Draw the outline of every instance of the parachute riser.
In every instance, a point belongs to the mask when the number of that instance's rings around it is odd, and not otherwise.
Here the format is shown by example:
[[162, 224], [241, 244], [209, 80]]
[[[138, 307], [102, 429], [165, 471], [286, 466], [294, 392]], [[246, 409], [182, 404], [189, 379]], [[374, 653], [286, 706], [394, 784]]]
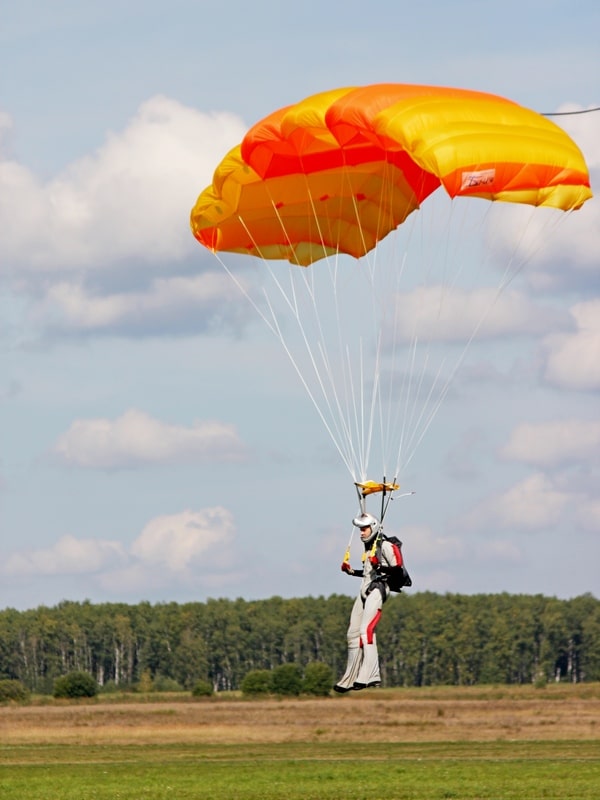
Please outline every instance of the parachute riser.
[[[374, 540], [370, 556], [374, 555], [383, 538], [383, 521], [386, 515], [389, 504], [393, 498], [393, 493], [401, 487], [394, 481], [389, 484], [384, 477], [382, 483], [376, 483], [372, 481], [368, 481], [361, 483], [355, 481], [355, 486], [359, 502], [360, 512], [362, 515], [368, 513], [366, 509], [366, 499], [369, 494], [377, 493], [381, 493], [380, 524], [380, 529]], [[344, 558], [344, 562], [349, 563], [351, 546], [354, 534], [354, 525], [352, 531], [348, 544]], [[407, 497], [415, 494], [414, 490], [399, 494], [398, 497]], [[363, 553], [363, 561], [367, 554]]]
[[[379, 518], [382, 525], [390, 502], [393, 498], [393, 492], [400, 488], [395, 479], [389, 484], [384, 476], [381, 483], [376, 483], [372, 481], [361, 482], [355, 482], [355, 487], [357, 492], [361, 514], [367, 513], [366, 508], [366, 499], [369, 494], [377, 493], [381, 493], [381, 504]], [[411, 492], [400, 495], [412, 494], [415, 492]]]
[[355, 483], [355, 487], [357, 492], [359, 502], [360, 512], [362, 514], [366, 513], [366, 496], [358, 483]]

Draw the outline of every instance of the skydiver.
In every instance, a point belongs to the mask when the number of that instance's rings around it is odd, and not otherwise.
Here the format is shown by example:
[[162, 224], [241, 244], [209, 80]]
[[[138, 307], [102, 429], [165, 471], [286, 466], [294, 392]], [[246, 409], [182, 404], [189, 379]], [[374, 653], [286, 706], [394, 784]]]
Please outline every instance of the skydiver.
[[375, 631], [381, 616], [382, 607], [390, 592], [385, 575], [392, 570], [403, 567], [403, 558], [399, 545], [382, 537], [377, 541], [381, 528], [379, 521], [371, 514], [363, 513], [353, 520], [353, 525], [360, 529], [360, 538], [364, 546], [363, 569], [353, 569], [346, 558], [341, 566], [341, 570], [349, 575], [362, 578], [360, 589], [353, 606], [347, 631], [348, 655], [346, 670], [343, 676], [333, 688], [338, 693], [380, 686], [381, 682], [379, 662]]

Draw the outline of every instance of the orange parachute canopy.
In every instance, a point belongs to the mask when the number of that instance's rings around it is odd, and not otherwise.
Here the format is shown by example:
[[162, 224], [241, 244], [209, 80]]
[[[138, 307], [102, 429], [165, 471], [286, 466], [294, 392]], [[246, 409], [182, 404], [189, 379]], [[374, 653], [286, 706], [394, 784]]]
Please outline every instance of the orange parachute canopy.
[[586, 164], [578, 147], [562, 129], [543, 116], [501, 97], [471, 90], [398, 84], [380, 84], [356, 88], [343, 88], [321, 93], [273, 113], [251, 128], [239, 146], [230, 151], [216, 169], [212, 185], [203, 191], [191, 213], [192, 234], [210, 250], [249, 254], [270, 259], [284, 259], [303, 266], [337, 252], [361, 257], [397, 226], [441, 185], [451, 197], [463, 196], [575, 210], [592, 196]]

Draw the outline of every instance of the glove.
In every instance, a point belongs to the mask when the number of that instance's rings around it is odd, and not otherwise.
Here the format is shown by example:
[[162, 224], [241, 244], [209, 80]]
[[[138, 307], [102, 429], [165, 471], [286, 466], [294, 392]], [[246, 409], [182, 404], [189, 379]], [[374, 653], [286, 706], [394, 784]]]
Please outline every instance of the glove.
[[368, 558], [370, 562], [373, 567], [377, 568], [380, 564], [379, 560], [376, 555], [374, 555]]
[[349, 562], [345, 561], [341, 563], [341, 570], [349, 575], [353, 575], [354, 571]]

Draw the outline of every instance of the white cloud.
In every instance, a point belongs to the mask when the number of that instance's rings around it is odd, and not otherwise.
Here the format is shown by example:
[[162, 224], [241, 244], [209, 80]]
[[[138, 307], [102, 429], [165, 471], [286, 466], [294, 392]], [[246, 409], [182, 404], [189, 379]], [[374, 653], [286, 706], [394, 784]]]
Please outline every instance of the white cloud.
[[442, 594], [450, 592], [460, 592], [464, 586], [464, 582], [461, 580], [461, 576], [452, 570], [447, 570], [441, 568], [428, 571], [422, 569], [419, 574], [418, 581], [420, 589]]
[[516, 484], [503, 493], [489, 498], [477, 506], [459, 522], [466, 529], [486, 533], [497, 530], [508, 530], [512, 532], [527, 531], [542, 531], [556, 528], [560, 524], [563, 513], [574, 499], [571, 493], [557, 485], [547, 476], [542, 473], [535, 473]]
[[92, 294], [79, 283], [60, 282], [50, 287], [44, 299], [33, 306], [30, 318], [45, 327], [63, 332], [126, 332], [130, 334], [145, 334], [167, 330], [171, 333], [178, 331], [197, 331], [220, 323], [227, 315], [233, 321], [242, 319], [249, 309], [244, 303], [238, 288], [226, 274], [210, 272], [193, 277], [154, 279], [147, 290], [104, 294]]
[[228, 553], [233, 539], [234, 529], [233, 517], [229, 511], [221, 507], [214, 507], [195, 512], [189, 510], [176, 514], [156, 517], [145, 526], [140, 535], [132, 544], [131, 554], [146, 566], [160, 566], [174, 572], [187, 571], [202, 560], [208, 559], [212, 567], [223, 565], [223, 554]]
[[47, 576], [58, 576], [62, 577], [88, 575], [95, 584], [105, 589], [127, 594], [140, 594], [159, 587], [177, 587], [182, 583], [189, 585], [201, 580], [203, 585], [215, 587], [229, 583], [235, 584], [237, 564], [232, 554], [235, 537], [235, 525], [232, 513], [223, 507], [213, 507], [195, 511], [188, 510], [177, 514], [159, 516], [149, 521], [128, 549], [119, 542], [100, 539], [79, 539], [71, 535], [64, 535], [49, 547], [16, 551], [7, 555], [0, 566], [0, 573], [8, 578]]
[[596, 534], [600, 534], [600, 499], [597, 497], [592, 497], [578, 504], [576, 512], [576, 516], [579, 523], [584, 531], [588, 531]]
[[0, 159], [0, 217], [3, 221], [3, 234], [0, 240], [0, 260], [15, 292], [29, 299], [27, 322], [44, 331], [75, 334], [107, 332], [132, 335], [205, 331], [223, 323], [236, 327], [252, 311], [224, 270], [186, 277], [185, 257], [201, 262], [204, 249], [194, 241], [189, 224], [190, 211], [200, 191], [211, 182], [214, 168], [226, 151], [243, 136], [245, 125], [235, 115], [226, 113], [204, 114], [161, 95], [144, 102], [125, 129], [109, 135], [98, 151], [75, 162], [56, 177], [44, 183], [18, 162]]
[[444, 563], [459, 560], [464, 556], [464, 543], [456, 536], [443, 536], [436, 533], [431, 529], [425, 526], [404, 526], [399, 536], [403, 541], [410, 542], [410, 552], [407, 556], [407, 567], [410, 573], [410, 563], [433, 564]]
[[540, 467], [551, 468], [567, 464], [583, 465], [587, 463], [591, 464], [600, 460], [600, 422], [571, 419], [538, 423], [523, 423], [513, 430], [508, 441], [501, 451], [501, 457]]
[[60, 436], [54, 447], [54, 453], [66, 464], [89, 468], [104, 469], [128, 468], [146, 464], [167, 464], [208, 460], [217, 461], [232, 461], [241, 460], [245, 457], [246, 451], [233, 426], [215, 421], [195, 422], [190, 428], [163, 423], [136, 409], [131, 409], [115, 420], [104, 418], [76, 420], [65, 433]]
[[6, 160], [0, 161], [0, 217], [3, 221], [3, 232], [0, 241], [0, 261], [9, 267], [17, 267], [22, 271], [51, 271], [96, 269], [112, 262], [134, 259], [171, 263], [193, 252], [195, 244], [189, 229], [189, 214], [198, 194], [211, 181], [214, 167], [227, 150], [242, 138], [246, 126], [235, 115], [226, 113], [204, 114], [163, 96], [155, 96], [142, 104], [128, 126], [120, 133], [112, 133], [96, 152], [71, 164], [63, 173], [44, 183], [18, 162]]
[[409, 551], [409, 561], [417, 566], [420, 574], [425, 570], [441, 570], [437, 565], [464, 563], [471, 559], [475, 562], [500, 562], [515, 563], [521, 560], [521, 553], [517, 545], [510, 541], [487, 538], [471, 543], [463, 536], [462, 521], [457, 527], [459, 533], [453, 534], [441, 535], [424, 526], [408, 526], [402, 530], [403, 537], [410, 543]]
[[[504, 261], [514, 253], [517, 260], [524, 265], [523, 274], [535, 291], [551, 291], [580, 286], [584, 288], [596, 280], [598, 269], [598, 253], [600, 249], [600, 201], [595, 197], [586, 202], [582, 209], [564, 214], [551, 209], [536, 209], [525, 226], [517, 221], [520, 210], [509, 207], [506, 212], [504, 229], [505, 255], [501, 257]], [[511, 226], [509, 220], [512, 215], [514, 221]], [[600, 180], [600, 169], [595, 173]]]
[[543, 344], [546, 359], [544, 377], [552, 385], [567, 389], [596, 391], [600, 389], [600, 298], [574, 305], [571, 312], [578, 328], [574, 333], [556, 334], [547, 337]]
[[503, 539], [495, 539], [482, 541], [477, 543], [474, 549], [474, 554], [478, 562], [487, 562], [497, 564], [507, 563], [514, 564], [519, 563], [522, 559], [522, 553], [518, 546], [511, 540]]
[[3, 560], [2, 573], [8, 576], [61, 575], [76, 575], [96, 573], [112, 568], [127, 560], [125, 548], [117, 541], [86, 539], [78, 539], [71, 535], [64, 535], [51, 547], [34, 550], [24, 550], [10, 554]]
[[542, 306], [533, 302], [523, 293], [511, 290], [499, 293], [497, 289], [489, 288], [468, 291], [439, 285], [423, 288], [397, 295], [395, 308], [394, 333], [397, 340], [410, 341], [416, 333], [421, 341], [435, 341], [466, 342], [475, 332], [477, 340], [505, 336], [541, 334], [551, 329], [566, 327], [571, 323], [567, 314], [554, 308]]

